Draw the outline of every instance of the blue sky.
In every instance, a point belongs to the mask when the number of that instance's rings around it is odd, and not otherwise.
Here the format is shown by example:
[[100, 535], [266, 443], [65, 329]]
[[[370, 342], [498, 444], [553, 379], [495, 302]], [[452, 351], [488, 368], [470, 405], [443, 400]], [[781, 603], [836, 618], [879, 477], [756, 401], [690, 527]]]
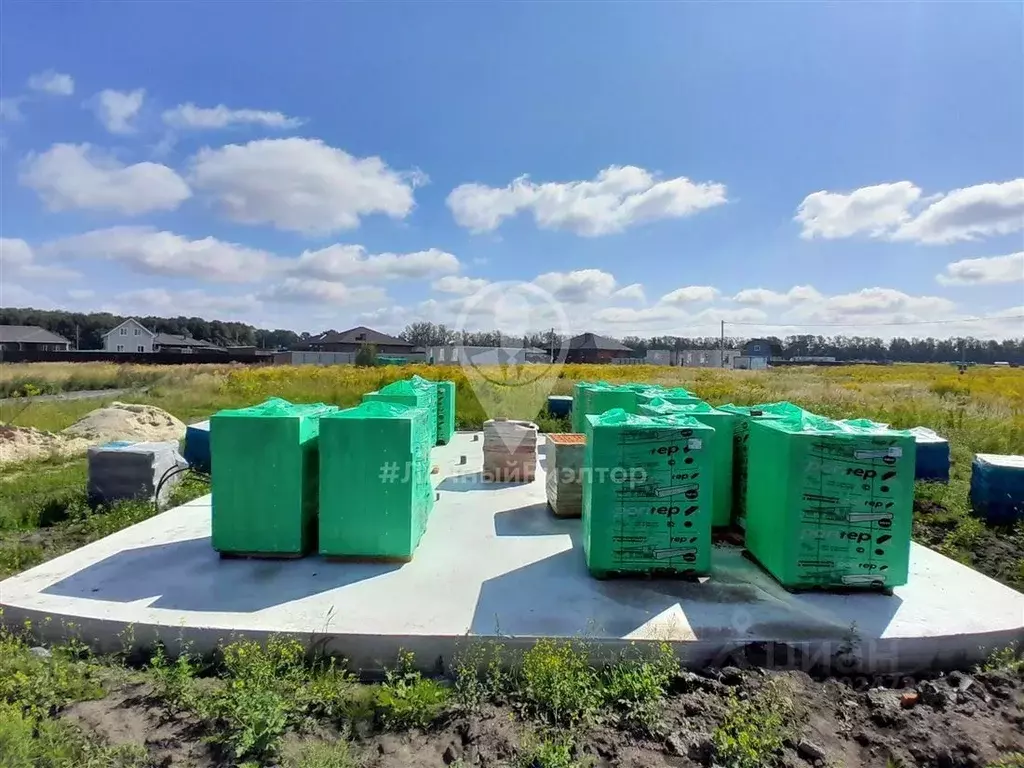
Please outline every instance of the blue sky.
[[490, 327], [494, 306], [519, 293], [527, 326], [552, 325], [551, 304], [568, 329], [624, 334], [712, 335], [723, 318], [730, 334], [814, 332], [885, 335], [1024, 335], [1024, 7], [1017, 3], [784, 4], [594, 3], [5, 3], [0, 11], [0, 230], [3, 240], [0, 304], [130, 313], [187, 314], [313, 331], [365, 323], [393, 331], [416, 319]]

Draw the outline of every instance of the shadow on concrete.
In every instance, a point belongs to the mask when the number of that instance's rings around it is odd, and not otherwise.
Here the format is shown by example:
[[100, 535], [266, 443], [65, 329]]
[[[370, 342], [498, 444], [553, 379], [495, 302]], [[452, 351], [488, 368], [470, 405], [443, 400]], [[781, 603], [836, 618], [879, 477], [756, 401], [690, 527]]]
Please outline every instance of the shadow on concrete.
[[598, 580], [590, 576], [585, 563], [578, 520], [544, 519], [536, 505], [495, 515], [497, 535], [550, 535], [567, 532], [559, 529], [566, 523], [574, 547], [488, 580], [481, 587], [471, 626], [472, 634], [517, 637], [608, 637], [681, 641], [713, 640], [730, 648], [758, 642], [776, 642], [813, 645], [819, 655], [837, 653], [852, 642], [869, 654], [871, 641], [881, 638], [901, 605], [900, 597], [881, 594], [842, 595], [790, 594], [743, 556], [738, 548], [716, 548], [712, 576], [698, 581], [633, 578]]
[[496, 536], [534, 536], [569, 535], [575, 544], [581, 534], [581, 519], [556, 518], [550, 510], [546, 501], [533, 504], [513, 509], [500, 511], [494, 515], [494, 527]]
[[385, 575], [401, 568], [399, 564], [357, 563], [332, 563], [315, 556], [297, 560], [241, 560], [223, 559], [213, 550], [208, 536], [194, 539], [121, 551], [80, 571], [43, 590], [46, 594], [103, 601], [127, 603], [154, 598], [150, 607], [207, 612], [250, 613]]
[[437, 485], [436, 489], [440, 491], [458, 492], [481, 491], [494, 491], [503, 489], [520, 487], [534, 483], [542, 482], [540, 475], [530, 483], [512, 482], [490, 482], [484, 480], [483, 471], [471, 473], [448, 476]]

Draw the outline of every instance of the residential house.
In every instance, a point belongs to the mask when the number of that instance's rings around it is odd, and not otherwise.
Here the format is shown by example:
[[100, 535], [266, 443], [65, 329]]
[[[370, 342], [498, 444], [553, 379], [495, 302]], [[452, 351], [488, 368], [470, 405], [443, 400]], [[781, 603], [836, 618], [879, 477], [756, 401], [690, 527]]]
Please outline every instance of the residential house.
[[407, 355], [413, 352], [414, 345], [404, 340], [363, 326], [359, 326], [342, 332], [330, 330], [304, 340], [292, 347], [294, 351], [355, 353], [364, 345], [374, 345], [378, 355]]
[[69, 351], [71, 345], [69, 341], [61, 336], [36, 326], [0, 325], [0, 350], [7, 351]]
[[224, 349], [210, 342], [193, 338], [189, 336], [153, 332], [147, 328], [134, 318], [129, 318], [103, 335], [104, 343], [104, 351], [110, 352], [147, 353], [159, 352], [189, 354], [197, 352], [224, 352]]
[[616, 359], [634, 357], [634, 351], [630, 348], [613, 339], [590, 333], [584, 333], [569, 340], [565, 363], [606, 363]]
[[774, 357], [778, 358], [782, 356], [782, 350], [780, 345], [765, 339], [752, 339], [743, 345], [742, 350], [742, 357], [759, 358], [763, 358], [769, 361]]

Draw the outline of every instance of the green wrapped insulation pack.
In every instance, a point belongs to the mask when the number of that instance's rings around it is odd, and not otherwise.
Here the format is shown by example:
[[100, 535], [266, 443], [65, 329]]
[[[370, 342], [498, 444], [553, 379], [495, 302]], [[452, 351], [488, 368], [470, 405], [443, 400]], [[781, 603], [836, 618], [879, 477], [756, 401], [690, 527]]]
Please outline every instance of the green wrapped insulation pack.
[[752, 420], [776, 420], [808, 412], [798, 406], [787, 402], [780, 402], [749, 406], [741, 406], [730, 404], [718, 406], [718, 410], [734, 414], [737, 418], [734, 424], [733, 434], [732, 513], [733, 521], [741, 528], [745, 528], [747, 509], [746, 499], [747, 491], [749, 426]]
[[693, 393], [683, 388], [674, 388], [670, 389], [658, 388], [654, 388], [638, 393], [637, 398], [638, 404], [646, 404], [655, 399], [660, 399], [669, 403], [679, 405], [698, 403], [703, 401]]
[[323, 418], [320, 423], [320, 463], [321, 469], [319, 535], [319, 552], [325, 556], [393, 560], [410, 560], [424, 532], [434, 499], [430, 476], [430, 416], [425, 409], [380, 401], [367, 401], [357, 407], [337, 412]]
[[586, 390], [596, 385], [590, 382], [578, 382], [574, 385], [573, 394], [573, 402], [571, 414], [571, 418], [572, 432], [580, 434], [584, 433], [584, 423], [585, 419], [584, 406], [584, 399]]
[[210, 418], [212, 517], [212, 545], [216, 551], [227, 554], [294, 556], [306, 554], [315, 548], [319, 480], [318, 441], [320, 418], [338, 410], [335, 406], [321, 404], [297, 405], [276, 397], [262, 404], [240, 409], [220, 411]]
[[379, 401], [411, 406], [421, 408], [427, 412], [430, 423], [430, 444], [435, 446], [437, 438], [437, 400], [436, 387], [426, 387], [415, 383], [409, 380], [399, 380], [391, 383], [374, 392], [370, 392], [363, 395], [363, 402]]
[[433, 430], [433, 441], [430, 445], [436, 445], [440, 428], [439, 398], [438, 385], [436, 381], [425, 379], [417, 375], [413, 375], [408, 381], [416, 388], [426, 391], [429, 398], [429, 409], [433, 416], [434, 423]]
[[785, 588], [892, 588], [908, 582], [916, 455], [916, 442], [911, 432], [840, 423], [804, 412], [790, 418], [775, 420], [757, 419], [750, 421], [746, 548]]
[[586, 442], [583, 479], [583, 544], [588, 570], [598, 578], [616, 574], [699, 575], [709, 573], [711, 557], [711, 530], [714, 490], [711, 478], [715, 437], [714, 429], [688, 416], [650, 417], [616, 409], [587, 417], [590, 438]]
[[648, 403], [638, 406], [641, 414], [653, 416], [690, 416], [716, 430], [712, 480], [714, 487], [714, 504], [712, 522], [713, 527], [726, 527], [731, 524], [733, 515], [732, 499], [733, 493], [733, 433], [737, 418], [735, 414], [719, 410], [701, 401], [685, 404], [673, 404], [661, 398], [655, 398]]
[[455, 432], [455, 418], [456, 406], [455, 402], [456, 386], [453, 381], [437, 381], [438, 404], [437, 435], [437, 444], [449, 444]]
[[592, 415], [599, 415], [614, 409], [621, 409], [630, 414], [635, 414], [637, 410], [637, 392], [633, 389], [622, 386], [607, 384], [598, 384], [585, 389], [583, 393], [583, 433], [589, 437], [590, 422], [584, 417]]

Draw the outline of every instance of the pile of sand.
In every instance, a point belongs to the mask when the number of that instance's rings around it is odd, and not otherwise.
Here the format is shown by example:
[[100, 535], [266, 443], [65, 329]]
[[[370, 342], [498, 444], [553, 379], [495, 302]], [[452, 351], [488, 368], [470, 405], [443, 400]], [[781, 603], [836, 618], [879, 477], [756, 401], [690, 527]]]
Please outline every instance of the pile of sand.
[[94, 410], [61, 433], [51, 433], [28, 427], [11, 426], [0, 424], [0, 465], [47, 458], [55, 455], [70, 456], [84, 453], [90, 445], [122, 440], [136, 442], [181, 440], [185, 437], [186, 425], [167, 412], [155, 406], [115, 402], [106, 407]]
[[108, 406], [93, 411], [65, 430], [61, 434], [74, 438], [83, 438], [92, 443], [103, 443], [120, 440], [137, 442], [181, 440], [185, 437], [186, 425], [169, 413], [155, 406], [114, 402]]
[[83, 453], [88, 447], [90, 441], [80, 438], [70, 437], [43, 431], [34, 428], [0, 425], [0, 465], [49, 458], [55, 455], [66, 456]]

